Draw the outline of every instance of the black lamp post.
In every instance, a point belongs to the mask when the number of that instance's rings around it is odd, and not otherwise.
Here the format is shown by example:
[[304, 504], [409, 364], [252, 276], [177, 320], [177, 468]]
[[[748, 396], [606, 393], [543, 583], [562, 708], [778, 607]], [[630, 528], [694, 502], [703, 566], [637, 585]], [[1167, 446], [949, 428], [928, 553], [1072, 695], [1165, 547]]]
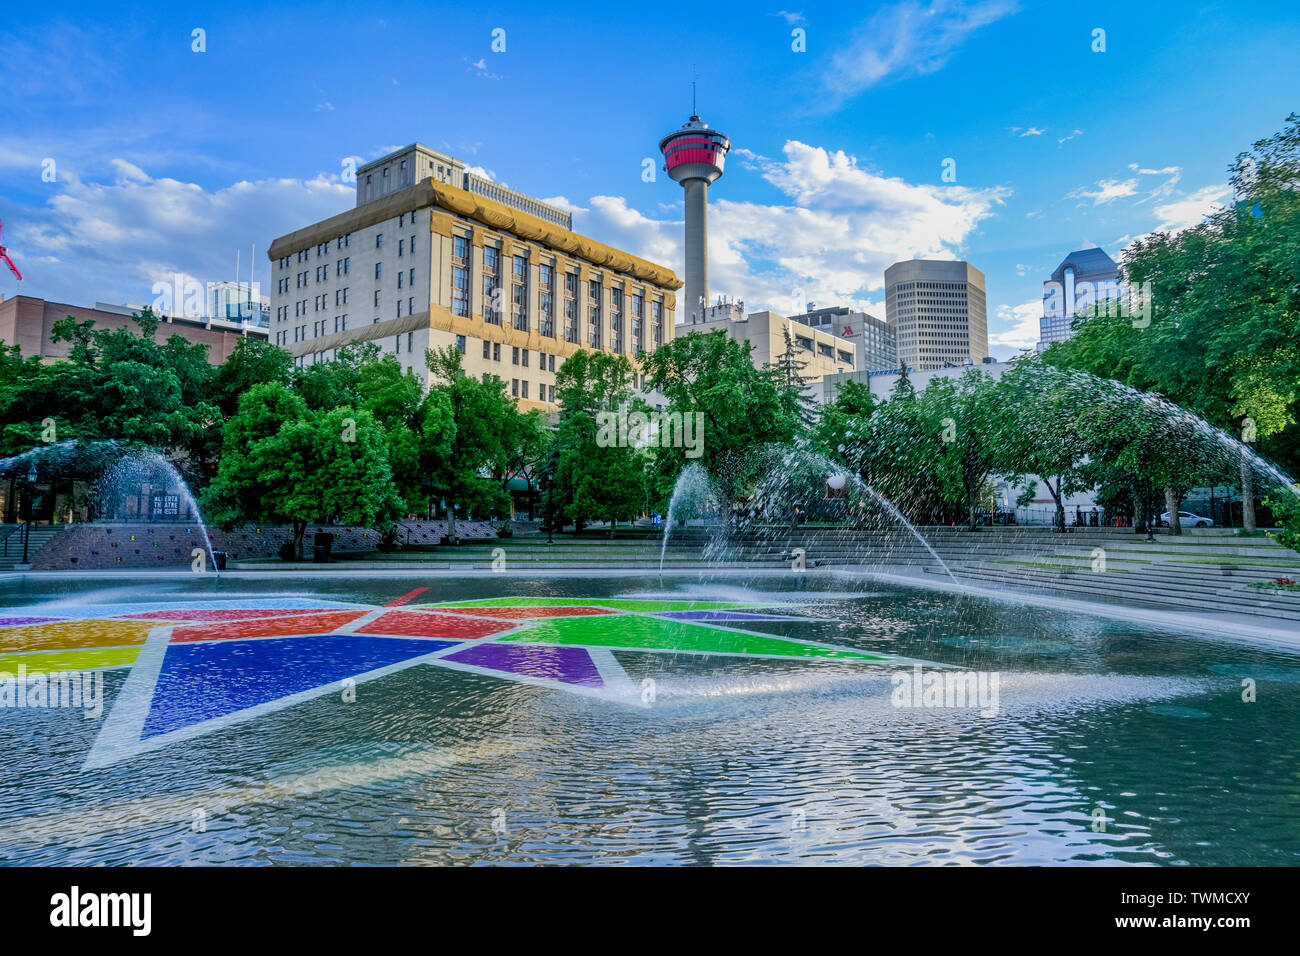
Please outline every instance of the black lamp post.
[[548, 460], [546, 474], [547, 479], [546, 496], [547, 528], [548, 532], [547, 545], [553, 545], [553, 527], [552, 494], [554, 475], [554, 460]]
[[30, 467], [26, 476], [27, 488], [27, 517], [24, 530], [24, 542], [22, 564], [26, 565], [28, 561], [28, 551], [34, 506], [34, 489], [38, 476], [34, 462]]

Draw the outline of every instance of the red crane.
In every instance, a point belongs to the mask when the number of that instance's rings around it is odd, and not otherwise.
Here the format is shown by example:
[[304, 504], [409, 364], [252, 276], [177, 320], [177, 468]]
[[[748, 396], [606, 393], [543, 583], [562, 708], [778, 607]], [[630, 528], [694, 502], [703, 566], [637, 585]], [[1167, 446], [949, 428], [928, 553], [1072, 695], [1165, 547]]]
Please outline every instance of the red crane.
[[[22, 281], [22, 276], [14, 263], [7, 253], [6, 247], [0, 244], [0, 260], [7, 264], [9, 268], [18, 280]], [[0, 230], [2, 230], [2, 223], [0, 223]]]

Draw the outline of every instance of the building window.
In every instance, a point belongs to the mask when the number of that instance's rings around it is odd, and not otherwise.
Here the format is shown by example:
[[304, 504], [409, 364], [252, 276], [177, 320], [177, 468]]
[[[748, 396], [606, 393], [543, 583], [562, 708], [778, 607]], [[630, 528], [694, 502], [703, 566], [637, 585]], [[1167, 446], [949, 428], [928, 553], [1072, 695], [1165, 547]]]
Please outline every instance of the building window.
[[453, 257], [464, 262], [468, 259], [468, 241], [466, 237], [456, 235], [453, 239]]
[[514, 281], [512, 285], [512, 324], [515, 329], [528, 332], [529, 326], [527, 307], [528, 288], [527, 283], [527, 258], [516, 256], [514, 260]]
[[639, 294], [634, 294], [631, 301], [632, 315], [632, 348], [638, 352], [644, 350], [644, 331], [643, 324], [644, 302], [643, 296]]
[[452, 311], [454, 315], [469, 317], [469, 299], [468, 272], [466, 268], [460, 267], [453, 267], [452, 272], [453, 285], [452, 302]]
[[549, 292], [542, 292], [539, 296], [539, 318], [540, 332], [544, 336], [553, 338], [555, 334], [554, 327], [554, 311], [553, 295]]
[[599, 280], [589, 280], [589, 289], [588, 313], [589, 321], [589, 346], [594, 349], [602, 349], [602, 326], [603, 322], [602, 307], [602, 286]]
[[577, 304], [576, 299], [566, 297], [564, 304], [565, 312], [565, 324], [564, 333], [566, 342], [574, 344], [578, 343], [578, 327]]
[[663, 344], [664, 338], [664, 327], [663, 304], [662, 300], [656, 299], [651, 303], [652, 317], [653, 347], [658, 348]]
[[466, 339], [464, 335], [456, 335], [456, 347], [458, 352], [465, 355], [466, 345]]
[[377, 280], [382, 278], [382, 262], [375, 262], [375, 279]]
[[616, 353], [622, 353], [624, 349], [624, 319], [623, 310], [624, 302], [622, 289], [611, 289], [611, 348]]
[[501, 313], [498, 307], [500, 303], [496, 277], [485, 273], [482, 280], [483, 304], [483, 317], [485, 322], [497, 325], [501, 325]]

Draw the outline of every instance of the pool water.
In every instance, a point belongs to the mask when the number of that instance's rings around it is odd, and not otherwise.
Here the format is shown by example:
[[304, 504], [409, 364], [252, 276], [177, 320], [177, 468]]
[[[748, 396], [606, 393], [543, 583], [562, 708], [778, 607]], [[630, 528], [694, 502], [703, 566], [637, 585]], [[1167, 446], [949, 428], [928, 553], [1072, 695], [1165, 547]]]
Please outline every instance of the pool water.
[[[114, 581], [32, 577], [0, 588], [0, 685], [23, 664], [29, 684], [10, 683], [0, 711], [0, 745], [8, 758], [0, 792], [0, 862], [29, 864], [928, 863], [1251, 865], [1300, 863], [1300, 657], [1285, 651], [1041, 607], [827, 576], [736, 577], [442, 578], [176, 575]], [[897, 685], [913, 675], [970, 672], [995, 682], [996, 706], [898, 706]], [[82, 707], [17, 706], [18, 687], [31, 696], [31, 675], [55, 672], [103, 675], [100, 713]]]

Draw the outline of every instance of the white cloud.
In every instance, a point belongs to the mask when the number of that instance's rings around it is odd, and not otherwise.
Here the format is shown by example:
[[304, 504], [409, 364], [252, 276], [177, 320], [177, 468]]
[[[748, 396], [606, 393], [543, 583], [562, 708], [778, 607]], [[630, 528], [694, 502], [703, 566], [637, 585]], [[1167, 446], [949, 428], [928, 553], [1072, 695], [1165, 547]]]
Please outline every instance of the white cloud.
[[1231, 196], [1231, 187], [1227, 184], [1206, 186], [1185, 197], [1163, 205], [1156, 206], [1154, 212], [1162, 220], [1156, 231], [1176, 231], [1196, 226], [1205, 217], [1223, 206], [1223, 201]]
[[833, 54], [823, 80], [831, 96], [830, 106], [886, 80], [930, 74], [942, 68], [969, 36], [980, 28], [1017, 12], [1017, 0], [978, 0], [966, 3], [955, 0], [931, 0], [929, 4], [916, 0], [905, 0], [880, 8], [855, 31], [847, 46]]
[[995, 312], [995, 321], [989, 331], [989, 342], [990, 348], [997, 346], [1006, 349], [1033, 348], [1039, 340], [1042, 303], [1041, 299], [1036, 299], [1014, 306], [1005, 304], [997, 305]]
[[475, 175], [493, 182], [497, 182], [503, 186], [508, 185], [497, 179], [496, 175], [493, 171], [479, 165], [465, 166], [466, 172]]
[[69, 177], [44, 207], [20, 208], [5, 218], [5, 242], [27, 262], [23, 293], [81, 306], [96, 301], [140, 303], [153, 301], [152, 286], [180, 271], [207, 283], [233, 278], [236, 249], [241, 250], [243, 279], [247, 281], [251, 245], [257, 245], [256, 276], [265, 292], [270, 284], [270, 265], [265, 252], [271, 239], [347, 209], [354, 203], [354, 187], [341, 182], [338, 175], [319, 175], [311, 180], [279, 179], [240, 182], [212, 191], [190, 182], [154, 177], [132, 163], [114, 158], [115, 181], [100, 183]]
[[1043, 128], [1031, 127], [1020, 133], [1020, 138], [1035, 136], [1041, 136], [1045, 131]]
[[791, 12], [783, 10], [771, 15], [784, 19], [789, 26], [796, 26], [807, 23], [806, 18], [802, 12]]
[[502, 79], [502, 76], [493, 72], [488, 69], [486, 59], [482, 57], [475, 61], [469, 61], [468, 58], [463, 58], [464, 62], [468, 63], [467, 72], [471, 72], [486, 79], [497, 80]]
[[[918, 257], [956, 259], [977, 229], [1011, 193], [1004, 187], [983, 189], [910, 183], [859, 166], [854, 156], [791, 140], [778, 160], [755, 157], [756, 171], [787, 198], [774, 204], [733, 201], [720, 189], [710, 206], [711, 291], [745, 299], [748, 307], [791, 313], [808, 301], [852, 305], [882, 316], [883, 269], [897, 260]], [[151, 285], [181, 271], [205, 282], [233, 278], [235, 251], [241, 249], [246, 277], [250, 244], [256, 243], [258, 276], [265, 289], [272, 279], [265, 250], [269, 240], [352, 207], [355, 187], [341, 182], [338, 172], [309, 179], [241, 181], [216, 189], [151, 174], [137, 164], [116, 160], [112, 182], [70, 181], [42, 207], [17, 207], [5, 216], [5, 243], [29, 265], [24, 292], [74, 304], [152, 301]], [[581, 203], [559, 195], [546, 200], [573, 212], [576, 230], [682, 272], [683, 227], [679, 205], [657, 202], [671, 195], [660, 192], [643, 204], [662, 219], [644, 214], [620, 196], [595, 196]]]
[[1075, 129], [1071, 133], [1057, 140], [1059, 146], [1083, 134], [1083, 130]]
[[[883, 288], [883, 270], [897, 260], [916, 257], [953, 259], [973, 232], [1010, 193], [1005, 188], [977, 189], [910, 184], [859, 167], [854, 156], [789, 140], [782, 159], [757, 161], [763, 176], [791, 200], [790, 204], [770, 205], [714, 198], [709, 205], [710, 294], [743, 298], [749, 310], [769, 308], [786, 314], [802, 309], [806, 301], [852, 305], [881, 315], [883, 310], [876, 297]], [[682, 220], [652, 220], [631, 207], [623, 197], [594, 197], [586, 209], [570, 203], [576, 230], [682, 272]]]
[[1100, 205], [1137, 194], [1139, 181], [1135, 178], [1124, 180], [1104, 179], [1097, 182], [1097, 189], [1091, 190], [1081, 187], [1068, 194], [1071, 198], [1088, 198], [1092, 200], [1094, 205]]

